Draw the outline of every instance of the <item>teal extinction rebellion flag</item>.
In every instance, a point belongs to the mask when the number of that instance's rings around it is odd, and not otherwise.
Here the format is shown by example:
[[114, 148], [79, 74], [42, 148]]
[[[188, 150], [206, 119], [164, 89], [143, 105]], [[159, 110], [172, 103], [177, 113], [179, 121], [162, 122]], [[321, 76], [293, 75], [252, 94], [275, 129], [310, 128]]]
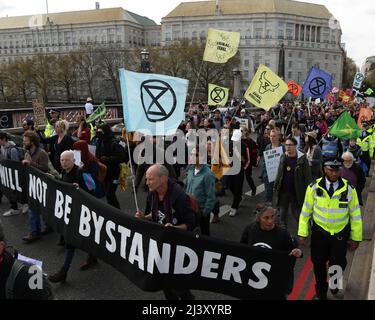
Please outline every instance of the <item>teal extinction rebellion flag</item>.
[[187, 80], [163, 75], [153, 74], [145, 74], [132, 72], [124, 69], [120, 69], [120, 79], [126, 130], [130, 132], [138, 131], [150, 135], [166, 135], [173, 134], [184, 119], [185, 115], [184, 111], [189, 81]]

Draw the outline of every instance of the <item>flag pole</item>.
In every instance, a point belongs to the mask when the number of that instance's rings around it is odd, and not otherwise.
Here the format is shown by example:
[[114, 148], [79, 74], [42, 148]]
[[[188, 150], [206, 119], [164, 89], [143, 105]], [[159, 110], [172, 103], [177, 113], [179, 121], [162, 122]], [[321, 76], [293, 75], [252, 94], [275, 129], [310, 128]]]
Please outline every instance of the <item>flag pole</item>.
[[296, 106], [294, 106], [290, 117], [289, 120], [288, 124], [284, 133], [284, 138], [286, 138], [286, 135], [288, 131], [292, 118], [293, 117]]
[[189, 109], [192, 105], [194, 101], [195, 96], [197, 87], [198, 85], [199, 80], [203, 65], [204, 61], [202, 60], [199, 70], [197, 78], [194, 89], [191, 101], [189, 107]]
[[[133, 168], [132, 159], [130, 150], [130, 146], [128, 136], [128, 132], [126, 131], [126, 135], [127, 145], [129, 159], [131, 172], [132, 185], [133, 189], [135, 202], [136, 208], [136, 212], [139, 212], [139, 208], [138, 203], [137, 196], [135, 188], [135, 180]], [[126, 129], [126, 127], [125, 126], [125, 131]]]

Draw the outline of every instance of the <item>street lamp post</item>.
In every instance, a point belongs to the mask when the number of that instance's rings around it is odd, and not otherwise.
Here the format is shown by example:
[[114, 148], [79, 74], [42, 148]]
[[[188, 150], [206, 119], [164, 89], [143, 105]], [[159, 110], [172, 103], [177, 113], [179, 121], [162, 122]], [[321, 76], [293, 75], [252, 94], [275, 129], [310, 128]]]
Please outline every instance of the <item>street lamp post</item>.
[[279, 59], [278, 70], [278, 74], [284, 81], [285, 77], [285, 48], [283, 43], [281, 43], [281, 44], [279, 47]]
[[240, 79], [241, 71], [236, 68], [232, 70], [234, 79], [233, 93], [233, 97], [237, 99], [240, 97]]
[[149, 58], [149, 52], [145, 49], [143, 49], [141, 53], [141, 72], [144, 73], [150, 73], [151, 71], [150, 63]]

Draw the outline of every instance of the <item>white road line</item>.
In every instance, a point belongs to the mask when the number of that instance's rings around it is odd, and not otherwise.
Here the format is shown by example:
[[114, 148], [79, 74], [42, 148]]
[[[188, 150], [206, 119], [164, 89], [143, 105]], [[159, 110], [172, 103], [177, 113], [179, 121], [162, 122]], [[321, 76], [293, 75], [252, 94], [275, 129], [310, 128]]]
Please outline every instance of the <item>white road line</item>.
[[[222, 205], [220, 208], [219, 217], [221, 217], [229, 213], [231, 206], [229, 205]], [[257, 186], [257, 190], [256, 195], [258, 195], [265, 191], [265, 186], [264, 184]], [[251, 195], [251, 191], [250, 191], [246, 193], [246, 195], [252, 197]], [[212, 222], [213, 216], [212, 212], [211, 215], [210, 222]]]
[[[219, 216], [219, 218], [225, 215], [230, 212], [231, 206], [229, 205], [224, 205], [220, 207]], [[213, 216], [215, 216], [211, 213], [210, 223], [211, 221], [212, 223]]]
[[[256, 195], [258, 195], [265, 191], [265, 185], [263, 184], [258, 186], [256, 191]], [[246, 193], [245, 194], [245, 195], [250, 196], [251, 196], [251, 191], [250, 191]]]

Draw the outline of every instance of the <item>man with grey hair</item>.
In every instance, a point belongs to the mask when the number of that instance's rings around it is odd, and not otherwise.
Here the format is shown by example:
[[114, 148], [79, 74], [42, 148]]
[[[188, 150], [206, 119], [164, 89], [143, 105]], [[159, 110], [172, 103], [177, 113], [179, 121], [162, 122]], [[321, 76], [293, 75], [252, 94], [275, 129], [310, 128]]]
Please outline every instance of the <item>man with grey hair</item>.
[[[157, 223], [169, 228], [171, 227], [187, 231], [192, 231], [195, 225], [195, 214], [191, 206], [189, 197], [184, 191], [176, 182], [169, 178], [167, 169], [164, 165], [156, 164], [150, 167], [146, 173], [146, 183], [149, 189], [146, 205], [145, 212], [137, 212], [135, 216], [144, 219]], [[164, 293], [167, 300], [192, 300], [194, 297], [189, 290], [176, 288], [165, 288]]]
[[358, 196], [359, 205], [363, 206], [362, 192], [365, 186], [366, 180], [365, 174], [359, 165], [354, 161], [354, 157], [352, 153], [347, 151], [342, 154], [343, 165], [340, 169], [340, 176], [345, 179], [356, 189]]

